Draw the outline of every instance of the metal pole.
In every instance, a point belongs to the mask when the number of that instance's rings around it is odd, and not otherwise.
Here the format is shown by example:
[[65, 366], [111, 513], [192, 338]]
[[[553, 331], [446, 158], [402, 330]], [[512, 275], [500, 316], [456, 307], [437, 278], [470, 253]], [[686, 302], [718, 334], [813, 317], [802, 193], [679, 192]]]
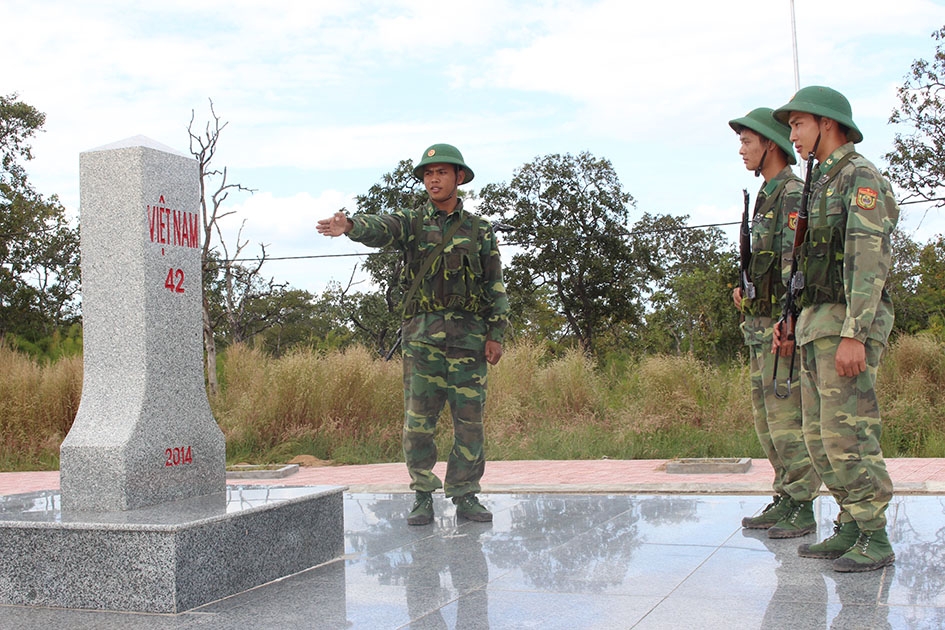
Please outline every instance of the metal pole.
[[795, 92], [800, 89], [799, 76], [798, 54], [797, 37], [796, 23], [794, 7], [794, 0], [790, 0], [791, 23], [793, 51], [794, 79]]
[[[794, 5], [794, 0], [790, 0], [791, 25], [792, 37], [793, 58], [794, 72], [794, 89], [795, 93], [800, 89], [798, 56], [797, 35], [796, 23]], [[802, 159], [798, 159], [800, 175], [803, 179], [806, 175], [806, 162]]]

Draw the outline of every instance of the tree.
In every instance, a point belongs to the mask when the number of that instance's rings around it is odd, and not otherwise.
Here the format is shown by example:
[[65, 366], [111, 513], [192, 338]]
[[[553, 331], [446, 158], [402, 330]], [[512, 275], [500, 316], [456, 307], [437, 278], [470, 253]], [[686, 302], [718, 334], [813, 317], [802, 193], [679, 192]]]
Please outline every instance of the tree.
[[249, 241], [241, 241], [238, 234], [237, 239], [238, 246], [234, 257], [230, 258], [225, 242], [221, 242], [224, 257], [217, 256], [215, 251], [211, 251], [210, 258], [206, 264], [205, 287], [209, 318], [215, 341], [222, 338], [226, 345], [245, 342], [280, 322], [279, 318], [285, 308], [282, 298], [288, 287], [287, 283], [278, 283], [272, 278], [264, 278], [260, 272], [265, 259], [265, 246], [261, 245], [263, 255], [251, 265], [237, 263], [241, 250]]
[[[548, 350], [556, 354], [567, 349], [566, 339], [568, 334], [567, 320], [555, 307], [554, 294], [548, 285], [533, 287], [528, 275], [523, 276], [521, 270], [513, 266], [505, 266], [504, 277], [509, 301], [510, 337], [540, 340], [546, 345]], [[524, 291], [520, 287], [530, 287]]]
[[77, 229], [69, 225], [63, 207], [55, 195], [46, 200], [30, 186], [22, 161], [33, 159], [28, 141], [45, 123], [45, 115], [12, 95], [0, 97], [0, 224], [0, 338], [9, 333], [35, 341], [77, 320], [78, 314], [77, 296], [79, 288], [79, 237]]
[[936, 241], [925, 244], [919, 256], [919, 268], [920, 280], [915, 294], [923, 306], [927, 318], [926, 327], [936, 318], [940, 323], [945, 321], [945, 236], [940, 235]]
[[[224, 279], [223, 290], [217, 294], [230, 304], [230, 314], [234, 311], [232, 304], [238, 300], [233, 293], [237, 285], [232, 281], [236, 273], [231, 265], [232, 261], [225, 259], [221, 260], [213, 256], [213, 245], [214, 231], [222, 244], [223, 240], [219, 225], [220, 219], [230, 215], [235, 211], [222, 212], [221, 207], [231, 192], [256, 192], [248, 187], [227, 182], [227, 167], [219, 169], [212, 165], [218, 146], [220, 135], [227, 124], [216, 114], [211, 99], [210, 106], [212, 122], [208, 121], [202, 134], [195, 130], [195, 111], [188, 126], [191, 154], [198, 160], [200, 198], [203, 229], [202, 260], [205, 287], [220, 269], [229, 270], [229, 277]], [[216, 346], [214, 338], [214, 322], [211, 312], [210, 293], [205, 288], [203, 299], [204, 342], [206, 357], [206, 373], [211, 394], [216, 394], [218, 387], [216, 372]], [[241, 274], [240, 286], [252, 288], [265, 259], [265, 248], [254, 271]], [[237, 236], [237, 252], [243, 250]]]
[[633, 233], [640, 249], [651, 251], [659, 262], [660, 272], [653, 275], [647, 287], [652, 291], [651, 309], [641, 333], [642, 345], [650, 351], [675, 353], [690, 352], [702, 360], [718, 360], [732, 357], [742, 349], [742, 339], [738, 326], [738, 315], [731, 302], [731, 291], [737, 280], [737, 256], [719, 228], [696, 229], [686, 226], [688, 216], [676, 217], [645, 214], [634, 226]]
[[539, 158], [517, 170], [509, 184], [489, 184], [482, 189], [480, 209], [485, 216], [497, 216], [509, 227], [522, 251], [514, 254], [506, 272], [509, 295], [519, 294], [526, 302], [536, 296], [547, 298], [566, 324], [562, 334], [575, 340], [585, 352], [594, 353], [597, 334], [615, 325], [640, 322], [643, 312], [642, 289], [651, 266], [649, 255], [634, 248], [626, 227], [633, 198], [624, 192], [610, 162], [585, 152], [576, 156], [554, 154]]
[[[890, 123], [910, 125], [909, 134], [895, 134], [892, 151], [884, 155], [889, 164], [888, 177], [906, 193], [900, 204], [925, 203], [935, 207], [945, 207], [945, 100], [945, 26], [931, 35], [938, 42], [932, 61], [921, 59], [914, 61], [902, 86], [897, 89], [899, 104], [890, 117]], [[928, 328], [945, 310], [945, 295], [939, 290], [944, 253], [942, 238], [922, 246], [896, 230], [893, 235], [894, 263], [887, 283], [896, 308], [896, 329], [907, 332], [916, 332]]]
[[[367, 342], [382, 356], [386, 356], [397, 342], [401, 316], [400, 308], [404, 290], [400, 285], [403, 257], [398, 250], [390, 248], [368, 255], [362, 266], [370, 275], [373, 283], [380, 289], [376, 292], [351, 292], [353, 285], [350, 279], [347, 287], [338, 290], [339, 304], [358, 333], [358, 337]], [[358, 212], [370, 214], [388, 214], [396, 210], [419, 208], [426, 204], [427, 196], [424, 186], [413, 174], [413, 162], [409, 159], [400, 161], [393, 171], [382, 176], [381, 181], [373, 185], [366, 194], [356, 196]]]
[[939, 42], [932, 62], [922, 59], [914, 61], [904, 83], [897, 91], [900, 103], [888, 121], [893, 124], [908, 124], [914, 129], [907, 135], [896, 133], [893, 143], [893, 150], [884, 156], [890, 165], [888, 173], [891, 179], [908, 194], [901, 202], [931, 202], [936, 207], [944, 206], [943, 183], [945, 179], [945, 75], [945, 27], [932, 34], [933, 39]]
[[274, 356], [279, 356], [296, 347], [303, 346], [325, 350], [336, 349], [344, 346], [351, 337], [350, 331], [343, 327], [344, 318], [335, 301], [329, 296], [316, 297], [304, 290], [287, 288], [278, 292], [266, 299], [267, 307], [271, 313], [271, 325], [257, 336], [266, 350]]
[[891, 267], [885, 285], [893, 302], [895, 310], [894, 330], [902, 332], [915, 333], [926, 327], [929, 319], [916, 295], [916, 291], [920, 281], [919, 256], [922, 247], [897, 227], [891, 235], [893, 257]]

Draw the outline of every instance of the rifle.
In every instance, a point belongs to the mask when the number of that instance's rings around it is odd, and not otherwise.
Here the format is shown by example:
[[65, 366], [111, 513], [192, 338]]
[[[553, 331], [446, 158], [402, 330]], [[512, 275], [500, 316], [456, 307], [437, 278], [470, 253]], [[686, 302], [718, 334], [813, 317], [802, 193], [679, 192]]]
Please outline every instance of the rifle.
[[385, 358], [386, 361], [390, 361], [398, 348], [399, 348], [402, 342], [403, 336], [403, 328], [401, 327], [398, 331], [398, 336], [395, 342], [390, 349], [386, 355]]
[[[797, 256], [798, 249], [803, 243], [807, 234], [814, 155], [814, 150], [808, 156], [800, 208], [798, 212], [793, 246], [790, 276], [781, 316], [775, 325], [779, 327], [779, 335], [781, 342], [788, 341], [794, 341], [795, 337], [796, 320], [799, 310], [796, 305], [796, 298], [803, 289], [805, 284], [803, 272], [798, 269]], [[791, 396], [792, 378], [798, 349], [796, 347], [791, 356], [788, 376], [783, 387], [779, 387], [777, 380], [778, 362], [780, 351], [776, 352], [772, 378], [775, 396], [780, 399], [785, 399]]]
[[740, 232], [739, 244], [740, 256], [740, 279], [742, 291], [742, 300], [756, 298], [756, 292], [754, 284], [750, 281], [749, 272], [752, 257], [751, 248], [751, 237], [749, 219], [749, 194], [747, 189], [743, 189], [744, 207]]

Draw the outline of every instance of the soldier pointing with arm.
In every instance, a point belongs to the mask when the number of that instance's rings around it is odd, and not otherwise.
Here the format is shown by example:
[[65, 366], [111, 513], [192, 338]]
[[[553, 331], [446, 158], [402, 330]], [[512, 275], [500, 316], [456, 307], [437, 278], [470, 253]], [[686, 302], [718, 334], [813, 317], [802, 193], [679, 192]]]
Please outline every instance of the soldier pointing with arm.
[[[800, 312], [794, 333], [801, 350], [801, 391], [805, 440], [815, 467], [840, 507], [833, 535], [820, 543], [799, 546], [800, 556], [834, 559], [833, 569], [843, 572], [871, 571], [892, 563], [895, 557], [886, 532], [886, 510], [893, 493], [880, 445], [881, 421], [875, 387], [877, 368], [893, 325], [894, 309], [885, 286], [891, 263], [891, 235], [900, 214], [889, 184], [873, 165], [853, 149], [863, 136], [854, 123], [850, 104], [844, 96], [832, 88], [813, 86], [800, 89], [788, 103], [774, 112], [776, 117], [791, 126], [791, 138], [802, 157], [814, 152], [817, 163], [809, 206], [808, 231], [798, 256], [798, 269], [803, 273], [804, 285], [799, 296]], [[775, 333], [775, 347], [781, 341]]]
[[[498, 247], [491, 224], [464, 209], [457, 187], [473, 180], [474, 173], [454, 146], [438, 143], [428, 148], [413, 172], [424, 184], [430, 199], [421, 209], [396, 211], [388, 215], [356, 215], [349, 219], [343, 212], [317, 222], [317, 232], [329, 236], [346, 235], [353, 240], [374, 247], [392, 246], [405, 253], [402, 283], [405, 289], [403, 333], [404, 407], [403, 450], [416, 500], [407, 522], [412, 525], [426, 525], [434, 520], [432, 493], [441, 486], [457, 506], [457, 515], [476, 521], [492, 521], [492, 514], [477, 500], [485, 464], [483, 420], [488, 364], [496, 365], [502, 356], [502, 343], [508, 323], [508, 305]], [[438, 458], [434, 439], [438, 417], [448, 401], [453, 418], [454, 442], [447, 464], [445, 484], [431, 471]]]

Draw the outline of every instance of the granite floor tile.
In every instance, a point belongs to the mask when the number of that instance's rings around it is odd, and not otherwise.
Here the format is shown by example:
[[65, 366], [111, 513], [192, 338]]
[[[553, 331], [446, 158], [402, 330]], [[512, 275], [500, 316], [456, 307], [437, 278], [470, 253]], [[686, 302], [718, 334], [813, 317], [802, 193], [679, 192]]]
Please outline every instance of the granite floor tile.
[[473, 523], [456, 517], [454, 506], [440, 493], [435, 499], [436, 521], [427, 527], [409, 527], [404, 520], [414, 495], [405, 493], [345, 493], [345, 557], [180, 615], [152, 615], [0, 606], [0, 629], [31, 630], [42, 628], [184, 630], [337, 628], [398, 629], [410, 628], [611, 629], [657, 630], [682, 628], [719, 629], [928, 629], [945, 627], [945, 497], [937, 495], [895, 496], [888, 512], [890, 535], [897, 554], [896, 564], [883, 570], [860, 574], [838, 574], [827, 561], [798, 558], [796, 546], [830, 534], [837, 506], [826, 496], [815, 505], [819, 533], [799, 539], [771, 540], [764, 531], [740, 529], [741, 518], [762, 510], [769, 497], [756, 495], [484, 494], [483, 501], [495, 514], [493, 523]]

